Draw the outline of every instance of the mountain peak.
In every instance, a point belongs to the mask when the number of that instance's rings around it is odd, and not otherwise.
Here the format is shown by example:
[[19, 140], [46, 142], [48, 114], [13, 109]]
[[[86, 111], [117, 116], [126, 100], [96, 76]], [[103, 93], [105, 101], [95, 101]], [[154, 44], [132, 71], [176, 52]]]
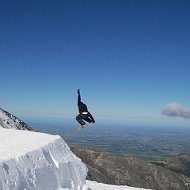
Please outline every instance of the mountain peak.
[[33, 129], [24, 122], [12, 114], [8, 112], [1, 108], [0, 109], [0, 127], [9, 129], [13, 129], [24, 130], [34, 131]]

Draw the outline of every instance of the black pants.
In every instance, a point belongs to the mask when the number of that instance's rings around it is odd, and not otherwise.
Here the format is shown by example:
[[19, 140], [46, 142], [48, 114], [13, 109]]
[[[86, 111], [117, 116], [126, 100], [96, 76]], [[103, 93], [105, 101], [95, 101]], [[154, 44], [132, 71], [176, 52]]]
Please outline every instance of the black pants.
[[93, 121], [90, 116], [89, 114], [80, 114], [76, 116], [76, 120], [77, 120], [79, 124], [83, 125], [87, 124], [84, 122], [86, 121], [90, 123], [94, 122]]

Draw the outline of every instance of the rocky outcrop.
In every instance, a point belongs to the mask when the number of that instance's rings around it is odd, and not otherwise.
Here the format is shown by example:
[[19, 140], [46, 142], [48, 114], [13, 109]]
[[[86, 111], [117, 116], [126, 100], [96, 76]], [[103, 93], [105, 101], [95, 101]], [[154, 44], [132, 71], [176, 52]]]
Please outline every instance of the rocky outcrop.
[[190, 177], [190, 155], [184, 154], [179, 154], [179, 155], [168, 157], [162, 162], [158, 165], [160, 165], [165, 168], [169, 169], [177, 173], [183, 174], [184, 175], [188, 177]]
[[190, 185], [190, 179], [184, 175], [178, 174], [167, 169], [148, 162], [144, 160], [133, 157], [122, 157], [113, 155], [105, 152], [102, 152], [92, 149], [85, 148], [73, 146], [71, 148], [74, 153], [87, 165], [89, 170], [88, 175], [88, 179], [94, 180], [99, 182], [104, 183], [119, 185], [127, 185], [135, 187], [139, 187], [151, 189], [162, 190], [189, 190], [190, 188], [189, 183]]

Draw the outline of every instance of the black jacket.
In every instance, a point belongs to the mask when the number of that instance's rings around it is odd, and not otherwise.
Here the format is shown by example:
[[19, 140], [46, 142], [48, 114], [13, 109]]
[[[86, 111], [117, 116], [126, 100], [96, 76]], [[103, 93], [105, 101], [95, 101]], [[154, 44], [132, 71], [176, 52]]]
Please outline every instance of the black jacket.
[[85, 104], [81, 101], [81, 97], [79, 93], [78, 96], [78, 105], [79, 113], [82, 114], [84, 112], [88, 112], [88, 108], [87, 108], [86, 104]]
[[81, 101], [81, 97], [79, 92], [78, 95], [78, 105], [79, 113], [82, 114], [83, 112], [87, 112], [86, 116], [91, 118], [91, 119], [93, 122], [94, 124], [95, 121], [93, 117], [90, 112], [89, 112], [87, 107], [86, 104], [85, 104]]

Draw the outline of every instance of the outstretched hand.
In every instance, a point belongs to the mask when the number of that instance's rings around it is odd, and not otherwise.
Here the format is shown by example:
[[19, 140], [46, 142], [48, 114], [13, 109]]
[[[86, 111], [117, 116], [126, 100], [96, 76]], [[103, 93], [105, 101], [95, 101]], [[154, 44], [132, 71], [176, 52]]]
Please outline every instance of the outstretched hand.
[[78, 88], [77, 93], [80, 94], [80, 89], [79, 90]]

